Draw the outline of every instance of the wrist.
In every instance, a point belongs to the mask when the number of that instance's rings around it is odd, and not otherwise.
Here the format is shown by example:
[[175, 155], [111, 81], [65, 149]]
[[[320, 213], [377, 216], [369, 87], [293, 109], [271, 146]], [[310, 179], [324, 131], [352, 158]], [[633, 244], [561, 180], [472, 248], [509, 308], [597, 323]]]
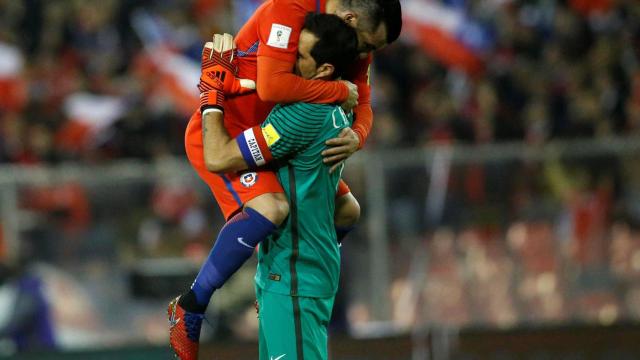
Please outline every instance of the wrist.
[[205, 108], [204, 110], [201, 110], [202, 117], [203, 117], [210, 113], [219, 113], [223, 114], [223, 112], [221, 109], [213, 107], [209, 108]]
[[225, 97], [223, 91], [213, 90], [209, 90], [201, 93], [200, 96], [200, 109], [202, 114], [211, 110], [215, 109], [221, 112], [224, 112], [224, 105]]

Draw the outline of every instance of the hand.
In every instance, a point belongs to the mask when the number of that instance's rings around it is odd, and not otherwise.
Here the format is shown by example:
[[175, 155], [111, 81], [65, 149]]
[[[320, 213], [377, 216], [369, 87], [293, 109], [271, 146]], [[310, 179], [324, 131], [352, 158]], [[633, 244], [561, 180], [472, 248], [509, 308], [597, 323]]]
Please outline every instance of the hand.
[[349, 157], [358, 150], [360, 142], [358, 135], [350, 128], [346, 128], [342, 129], [338, 137], [326, 141], [325, 144], [330, 147], [322, 152], [323, 160], [324, 164], [331, 164], [330, 173], [334, 171]]
[[341, 106], [346, 113], [350, 112], [354, 107], [358, 105], [358, 94], [357, 85], [345, 80], [342, 80], [343, 83], [346, 84], [349, 90], [349, 95], [347, 99], [341, 105]]
[[237, 69], [233, 61], [235, 54], [235, 44], [231, 35], [225, 33], [224, 35], [214, 34], [212, 42], [207, 42], [204, 47], [202, 52], [201, 73], [200, 81], [197, 88], [200, 90], [201, 110], [203, 111], [208, 108], [217, 108], [222, 110], [225, 96], [243, 94], [255, 90], [255, 82], [251, 80], [236, 78]]

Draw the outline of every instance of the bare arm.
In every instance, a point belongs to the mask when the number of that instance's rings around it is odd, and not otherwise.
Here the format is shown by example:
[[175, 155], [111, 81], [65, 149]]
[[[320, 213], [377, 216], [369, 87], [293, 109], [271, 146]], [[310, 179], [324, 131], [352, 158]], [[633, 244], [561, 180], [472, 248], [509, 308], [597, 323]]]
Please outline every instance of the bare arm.
[[223, 113], [219, 111], [207, 111], [202, 117], [202, 125], [203, 147], [205, 165], [207, 169], [212, 172], [219, 172], [223, 173], [243, 170], [249, 168], [243, 157], [236, 141], [229, 136], [223, 124]]
[[[275, 159], [283, 159], [297, 153], [305, 148], [314, 141], [322, 129], [322, 125], [329, 114], [325, 111], [309, 112], [309, 108], [303, 104], [296, 104], [285, 107], [276, 107], [263, 124], [245, 130], [234, 139], [230, 139], [222, 126], [223, 114], [219, 111], [207, 111], [203, 117], [203, 141], [205, 165], [210, 172], [228, 172], [260, 167]], [[298, 119], [297, 126], [293, 127], [282, 125], [288, 123], [291, 116]], [[344, 117], [344, 112], [340, 112]]]

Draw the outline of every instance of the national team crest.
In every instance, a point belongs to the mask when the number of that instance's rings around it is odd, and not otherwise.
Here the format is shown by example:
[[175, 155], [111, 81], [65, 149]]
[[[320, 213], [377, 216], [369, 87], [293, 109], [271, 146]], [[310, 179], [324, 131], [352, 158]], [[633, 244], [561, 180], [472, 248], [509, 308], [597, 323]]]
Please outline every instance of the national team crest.
[[241, 184], [246, 187], [250, 187], [254, 185], [256, 183], [258, 176], [256, 172], [249, 172], [241, 175], [240, 180]]

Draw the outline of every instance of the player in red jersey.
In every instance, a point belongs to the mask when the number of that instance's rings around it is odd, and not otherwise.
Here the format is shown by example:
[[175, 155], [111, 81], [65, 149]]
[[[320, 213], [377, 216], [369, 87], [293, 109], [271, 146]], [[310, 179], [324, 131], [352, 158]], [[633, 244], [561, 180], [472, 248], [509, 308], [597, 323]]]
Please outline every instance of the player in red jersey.
[[[402, 24], [399, 0], [268, 0], [260, 6], [236, 37], [237, 50], [236, 55], [237, 72], [224, 75], [255, 81], [257, 90], [232, 97], [233, 91], [226, 91], [224, 123], [202, 123], [202, 114], [198, 109], [190, 119], [185, 138], [186, 151], [190, 162], [201, 178], [208, 184], [223, 212], [227, 223], [220, 232], [213, 249], [188, 292], [175, 299], [170, 306], [173, 323], [178, 324], [182, 318], [190, 318], [188, 329], [183, 323], [184, 334], [171, 330], [172, 347], [186, 348], [184, 359], [197, 359], [197, 345], [202, 317], [212, 295], [252, 254], [255, 246], [273, 232], [288, 217], [288, 202], [274, 173], [266, 167], [237, 174], [218, 174], [215, 163], [205, 162], [203, 138], [203, 131], [227, 132], [232, 139], [244, 130], [257, 125], [264, 120], [275, 103], [303, 102], [316, 103], [342, 103], [347, 110], [353, 109], [356, 119], [352, 129], [345, 129], [339, 138], [328, 141], [333, 146], [325, 151], [325, 161], [338, 164], [363, 145], [371, 128], [372, 116], [368, 73], [372, 52], [397, 39]], [[354, 82], [340, 81], [305, 80], [292, 73], [298, 55], [297, 46], [299, 34], [306, 14], [313, 11], [337, 15], [357, 30], [361, 57], [348, 72], [345, 78]], [[336, 230], [340, 239], [359, 218], [359, 205], [345, 184], [341, 181], [336, 198]]]

